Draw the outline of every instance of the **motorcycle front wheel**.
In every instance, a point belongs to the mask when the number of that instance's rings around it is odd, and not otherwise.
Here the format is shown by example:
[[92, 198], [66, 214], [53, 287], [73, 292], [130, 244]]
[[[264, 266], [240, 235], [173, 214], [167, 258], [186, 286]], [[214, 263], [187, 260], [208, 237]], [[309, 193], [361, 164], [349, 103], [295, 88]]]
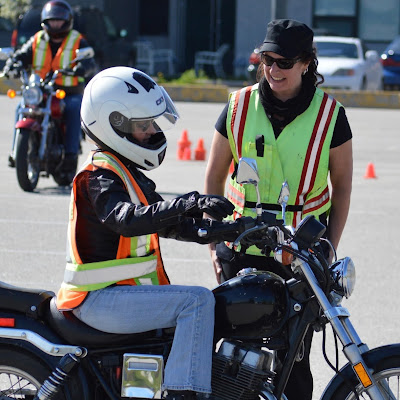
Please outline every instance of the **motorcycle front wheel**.
[[23, 190], [29, 192], [33, 191], [36, 187], [39, 179], [40, 169], [39, 149], [40, 141], [39, 135], [35, 132], [24, 129], [20, 129], [17, 133], [16, 153], [15, 162], [16, 171], [18, 183]]
[[[382, 393], [384, 394], [384, 398], [390, 400], [400, 400], [400, 358], [395, 356], [388, 359], [382, 360], [382, 362], [378, 364], [374, 370], [373, 376]], [[335, 394], [332, 398], [332, 400], [355, 400], [358, 398], [348, 385], [344, 384]], [[370, 399], [364, 387], [360, 383], [355, 389], [360, 400], [366, 399]], [[351, 384], [355, 385], [356, 381], [352, 381]]]

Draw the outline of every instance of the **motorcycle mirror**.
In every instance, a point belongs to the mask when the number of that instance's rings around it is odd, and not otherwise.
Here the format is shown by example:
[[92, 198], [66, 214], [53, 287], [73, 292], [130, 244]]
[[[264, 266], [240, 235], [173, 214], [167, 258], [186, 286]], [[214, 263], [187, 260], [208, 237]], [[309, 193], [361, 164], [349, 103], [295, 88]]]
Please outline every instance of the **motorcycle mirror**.
[[6, 60], [11, 57], [14, 52], [14, 49], [11, 47], [3, 47], [5, 48], [0, 48], [0, 60]]
[[258, 186], [259, 179], [260, 180], [258, 172], [257, 164], [256, 160], [246, 157], [242, 157], [239, 161], [237, 170], [236, 179], [238, 183], [243, 184], [250, 184], [254, 185], [256, 190], [257, 196], [257, 202], [256, 207], [257, 219], [259, 223], [261, 221], [262, 207], [260, 198], [260, 194]]
[[71, 64], [81, 60], [90, 58], [94, 57], [94, 49], [91, 47], [84, 47], [86, 48], [81, 48], [76, 50], [76, 57], [72, 62], [71, 60]]
[[250, 184], [257, 185], [259, 181], [258, 169], [256, 160], [250, 158], [242, 157], [239, 161], [236, 178], [237, 182], [241, 184]]
[[278, 200], [278, 203], [281, 205], [282, 209], [282, 218], [284, 222], [285, 220], [286, 207], [289, 199], [290, 193], [290, 191], [289, 186], [287, 181], [285, 181], [282, 185]]

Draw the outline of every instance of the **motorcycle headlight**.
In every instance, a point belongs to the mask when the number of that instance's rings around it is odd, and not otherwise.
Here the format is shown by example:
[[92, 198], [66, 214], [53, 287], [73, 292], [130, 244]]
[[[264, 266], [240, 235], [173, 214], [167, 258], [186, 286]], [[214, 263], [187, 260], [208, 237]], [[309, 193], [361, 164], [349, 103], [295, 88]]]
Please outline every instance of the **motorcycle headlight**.
[[25, 105], [34, 106], [39, 105], [42, 100], [42, 92], [40, 88], [36, 86], [32, 86], [28, 87], [24, 90], [22, 95], [24, 100]]
[[336, 261], [330, 268], [333, 279], [335, 283], [333, 289], [341, 295], [349, 298], [354, 290], [356, 279], [355, 267], [353, 261], [348, 257]]

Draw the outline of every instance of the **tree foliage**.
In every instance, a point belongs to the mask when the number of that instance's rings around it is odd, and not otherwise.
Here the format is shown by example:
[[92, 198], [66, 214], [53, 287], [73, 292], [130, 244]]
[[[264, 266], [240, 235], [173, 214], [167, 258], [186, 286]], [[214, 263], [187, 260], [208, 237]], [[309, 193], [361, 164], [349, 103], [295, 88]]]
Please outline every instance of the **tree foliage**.
[[23, 13], [28, 9], [31, 4], [31, 0], [0, 0], [0, 16], [11, 20], [15, 23], [19, 15]]

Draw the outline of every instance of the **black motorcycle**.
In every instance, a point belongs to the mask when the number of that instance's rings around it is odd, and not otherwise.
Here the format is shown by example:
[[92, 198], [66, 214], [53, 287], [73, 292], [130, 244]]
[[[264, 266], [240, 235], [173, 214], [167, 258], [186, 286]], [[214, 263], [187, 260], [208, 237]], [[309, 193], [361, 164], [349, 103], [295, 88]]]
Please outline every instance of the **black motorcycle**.
[[[279, 201], [282, 207], [283, 220], [276, 219], [276, 215], [263, 211], [259, 199], [255, 218], [246, 217], [245, 228], [233, 243], [233, 249], [239, 253], [254, 244], [266, 254], [273, 251], [276, 258], [291, 276], [286, 281], [273, 273], [251, 269], [242, 270], [236, 277], [216, 287], [213, 291], [216, 299], [215, 350], [212, 368], [212, 394], [208, 398], [216, 400], [285, 400], [284, 390], [293, 365], [301, 356], [303, 340], [308, 329], [323, 330], [329, 323], [342, 345], [344, 354], [349, 362], [340, 371], [332, 364], [335, 374], [322, 395], [322, 400], [385, 399], [400, 399], [400, 344], [393, 344], [369, 350], [366, 344], [362, 342], [351, 323], [347, 309], [341, 306], [341, 299], [351, 296], [355, 282], [354, 263], [348, 257], [328, 264], [324, 255], [323, 236], [325, 227], [313, 217], [306, 217], [295, 230], [283, 224], [289, 190], [284, 183]], [[55, 305], [55, 296], [52, 292], [18, 288], [2, 283], [0, 287], [0, 399], [94, 399], [162, 399], [163, 365], [167, 362], [174, 332], [173, 328], [129, 335], [109, 334], [91, 328], [80, 321], [70, 312], [59, 312]], [[257, 185], [258, 177], [255, 160], [241, 159], [237, 174], [238, 183]], [[208, 228], [199, 230], [198, 235], [205, 238], [215, 230], [211, 221]]]
[[[6, 94], [12, 99], [21, 94], [21, 99], [17, 107], [12, 149], [9, 159], [9, 165], [16, 168], [17, 179], [20, 186], [24, 191], [32, 191], [36, 188], [40, 176], [52, 176], [57, 184], [61, 186], [68, 186], [72, 181], [77, 169], [76, 163], [66, 168], [64, 161], [65, 157], [65, 119], [64, 114], [65, 104], [64, 99], [66, 95], [65, 91], [54, 88], [55, 80], [59, 75], [74, 76], [73, 70], [66, 68], [50, 72], [43, 80], [35, 73], [23, 68], [22, 63], [17, 61], [12, 66], [10, 73], [21, 78], [21, 90], [17, 92], [11, 88]], [[76, 58], [70, 64], [93, 57], [95, 51], [90, 47], [77, 50]], [[12, 58], [12, 53], [9, 48], [0, 49], [0, 59]]]

